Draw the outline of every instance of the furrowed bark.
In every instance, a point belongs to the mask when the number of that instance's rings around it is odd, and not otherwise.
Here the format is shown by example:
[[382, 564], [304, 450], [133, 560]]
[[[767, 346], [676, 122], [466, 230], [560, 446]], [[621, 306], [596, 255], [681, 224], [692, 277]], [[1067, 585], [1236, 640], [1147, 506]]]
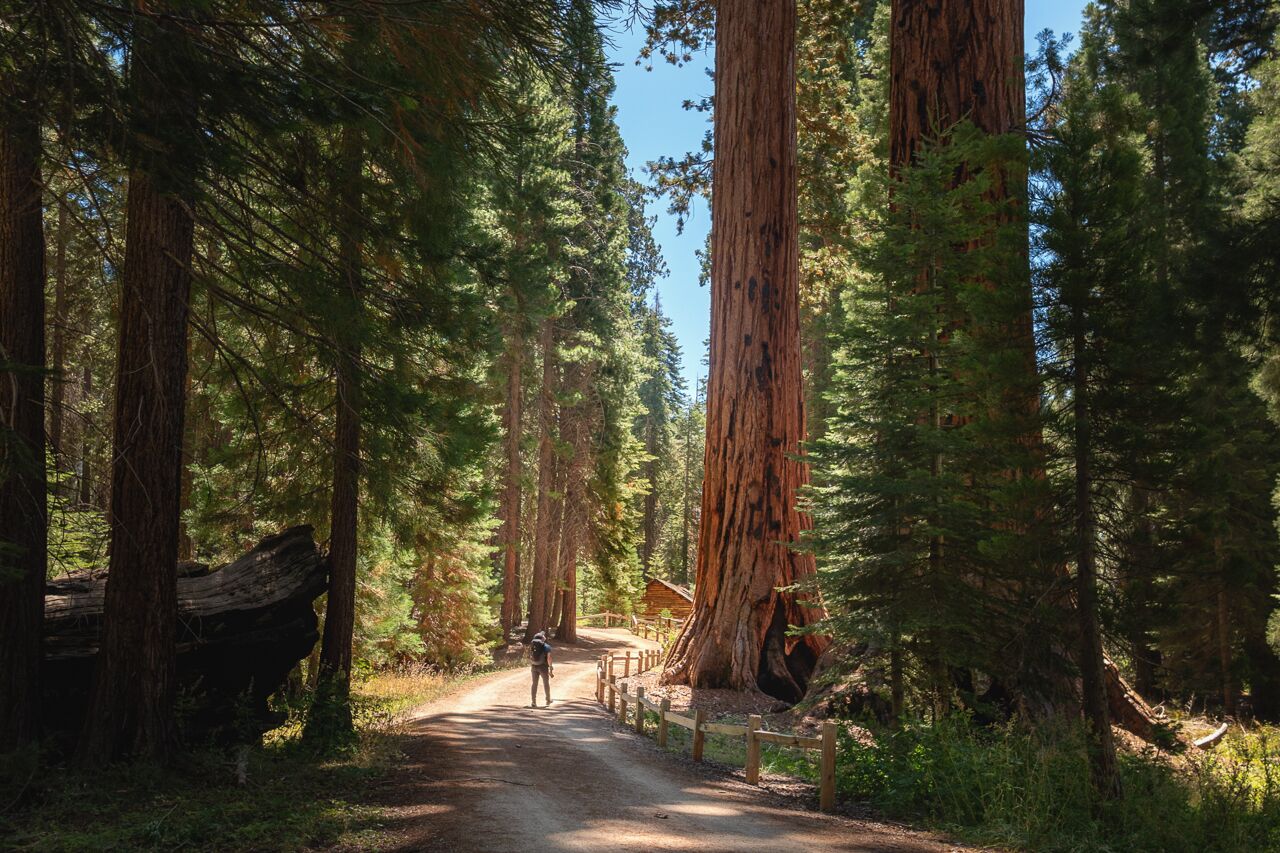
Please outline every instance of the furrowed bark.
[[38, 113], [15, 88], [12, 77], [0, 89], [9, 102], [0, 116], [0, 489], [0, 753], [33, 741], [39, 736], [39, 710], [42, 595], [46, 572], [47, 527], [44, 416], [45, 247], [43, 234]]
[[754, 688], [787, 700], [799, 700], [827, 640], [814, 635], [788, 636], [788, 626], [806, 626], [822, 614], [816, 603], [777, 589], [810, 578], [814, 572], [813, 556], [792, 550], [807, 522], [797, 510], [797, 490], [808, 481], [807, 467], [796, 458], [804, 433], [798, 294], [798, 253], [796, 211], [795, 10], [794, 0], [728, 0], [717, 5], [716, 50], [715, 168], [713, 177], [711, 362], [708, 385], [705, 473], [694, 610], [668, 658], [664, 680], [699, 687]]
[[[164, 191], [140, 168], [130, 172], [127, 208], [126, 253], [121, 300], [110, 519], [111, 553], [105, 594], [103, 642], [80, 755], [86, 763], [104, 763], [126, 754], [165, 760], [176, 746], [177, 732], [174, 719], [176, 587], [173, 566], [177, 560], [185, 377], [187, 368], [187, 319], [194, 225], [190, 198]], [[153, 74], [158, 65], [135, 59], [136, 74]], [[134, 49], [151, 52], [150, 42]]]

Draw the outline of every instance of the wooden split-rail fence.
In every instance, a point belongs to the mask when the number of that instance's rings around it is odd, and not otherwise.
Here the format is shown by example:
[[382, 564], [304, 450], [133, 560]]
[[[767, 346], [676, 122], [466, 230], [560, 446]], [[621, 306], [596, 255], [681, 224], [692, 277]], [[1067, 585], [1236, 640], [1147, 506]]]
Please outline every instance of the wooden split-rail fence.
[[[656, 739], [660, 747], [667, 747], [669, 729], [672, 724], [692, 732], [692, 759], [701, 763], [707, 734], [744, 738], [746, 746], [745, 776], [748, 784], [760, 785], [761, 747], [763, 743], [820, 751], [819, 798], [821, 811], [832, 812], [835, 805], [835, 775], [837, 723], [824, 720], [820, 736], [808, 736], [764, 730], [762, 716], [750, 715], [745, 725], [707, 722], [704, 709], [695, 709], [692, 716], [678, 714], [670, 710], [670, 700], [665, 697], [656, 702], [646, 697], [643, 685], [636, 685], [634, 693], [630, 692], [627, 684], [619, 680], [645, 671], [660, 663], [662, 653], [654, 649], [619, 655], [605, 654], [598, 659], [596, 699], [623, 725], [633, 725], [637, 734], [646, 734], [646, 710], [657, 714]], [[628, 708], [631, 708], [632, 720], [628, 722]]]
[[635, 634], [645, 639], [651, 639], [663, 644], [666, 639], [678, 633], [683, 624], [683, 620], [663, 616], [651, 617], [619, 614], [605, 611], [598, 613], [578, 616], [579, 622], [601, 621], [606, 628], [617, 626], [627, 627]]

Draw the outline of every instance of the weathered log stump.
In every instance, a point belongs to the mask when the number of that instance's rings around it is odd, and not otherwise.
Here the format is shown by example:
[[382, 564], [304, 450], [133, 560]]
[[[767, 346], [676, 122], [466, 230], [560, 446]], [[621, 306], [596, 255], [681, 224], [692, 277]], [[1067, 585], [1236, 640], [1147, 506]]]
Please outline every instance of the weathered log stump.
[[[268, 538], [238, 560], [217, 569], [190, 563], [177, 566], [177, 665], [180, 720], [189, 739], [217, 737], [243, 739], [272, 726], [267, 701], [319, 639], [313, 602], [326, 588], [327, 564], [314, 541], [312, 527], [302, 525]], [[44, 700], [46, 729], [62, 740], [77, 733], [82, 725], [101, 634], [106, 573], [89, 570], [46, 583], [44, 621], [45, 637]]]

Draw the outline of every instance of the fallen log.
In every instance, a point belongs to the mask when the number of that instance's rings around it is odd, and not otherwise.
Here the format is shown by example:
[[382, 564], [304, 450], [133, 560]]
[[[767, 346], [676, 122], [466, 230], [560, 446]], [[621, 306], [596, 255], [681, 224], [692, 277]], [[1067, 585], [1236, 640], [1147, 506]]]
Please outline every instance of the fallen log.
[[1197, 749], [1205, 750], [1212, 749], [1225, 735], [1229, 729], [1229, 723], [1223, 723], [1213, 732], [1194, 741], [1193, 744]]
[[1104, 676], [1110, 716], [1112, 724], [1121, 728], [1149, 743], [1161, 743], [1160, 730], [1168, 726], [1154, 710], [1123, 678], [1116, 664], [1104, 655]]
[[[191, 740], [214, 736], [240, 739], [256, 736], [276, 722], [268, 711], [267, 699], [279, 688], [295, 665], [309, 654], [319, 637], [313, 601], [326, 589], [327, 563], [314, 542], [312, 527], [302, 525], [267, 538], [238, 560], [217, 569], [191, 562], [177, 567], [177, 659], [180, 723]], [[44, 702], [46, 728], [56, 736], [74, 736], [82, 724], [101, 635], [106, 572], [78, 572], [46, 583], [44, 618]]]

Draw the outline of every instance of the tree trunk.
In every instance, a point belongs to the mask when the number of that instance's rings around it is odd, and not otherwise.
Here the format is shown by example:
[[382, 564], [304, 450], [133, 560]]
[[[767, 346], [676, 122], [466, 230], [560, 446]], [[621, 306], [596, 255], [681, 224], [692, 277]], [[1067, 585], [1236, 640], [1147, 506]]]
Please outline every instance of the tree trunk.
[[0, 753], [35, 740], [38, 736], [42, 605], [46, 570], [47, 526], [44, 418], [45, 310], [45, 250], [43, 234], [38, 111], [5, 85], [4, 115], [0, 117], [0, 360], [13, 366], [0, 372]]
[[[1122, 788], [1106, 693], [1104, 653], [1098, 617], [1096, 544], [1097, 528], [1093, 501], [1092, 456], [1092, 418], [1085, 305], [1077, 304], [1072, 307], [1074, 328], [1073, 389], [1076, 549], [1077, 574], [1076, 590], [1079, 639], [1079, 665], [1081, 674], [1083, 710], [1091, 734], [1090, 757], [1095, 789], [1105, 800], [1121, 797]], [[1081, 292], [1075, 294], [1078, 304], [1086, 298], [1087, 288], [1078, 288]]]
[[895, 167], [908, 164], [925, 139], [965, 118], [990, 135], [1021, 130], [1026, 120], [1023, 63], [1024, 0], [892, 0], [890, 91], [890, 161]]
[[807, 466], [795, 458], [805, 434], [799, 329], [796, 199], [795, 52], [795, 0], [727, 0], [717, 4], [712, 243], [712, 309], [704, 487], [694, 609], [669, 657], [663, 679], [692, 686], [760, 690], [783, 699], [799, 700], [827, 640], [814, 635], [788, 636], [788, 625], [806, 626], [823, 614], [817, 603], [777, 589], [813, 576], [813, 556], [792, 550], [808, 521], [797, 510], [797, 490], [808, 481]]
[[[182, 445], [180, 472], [181, 470], [178, 552], [179, 561], [188, 562], [195, 559], [195, 547], [183, 514], [189, 508], [194, 485], [191, 467], [193, 460], [197, 438], [194, 420], [188, 412], [185, 422]], [[189, 369], [184, 386], [184, 400], [191, 402], [192, 375]], [[191, 344], [188, 340], [188, 358], [190, 362]]]
[[[360, 375], [361, 343], [350, 331], [352, 325], [344, 324], [335, 328], [336, 363], [336, 406], [329, 548], [330, 575], [319, 665], [319, 695], [307, 724], [308, 734], [323, 739], [342, 738], [352, 730], [349, 694], [353, 652], [358, 545], [358, 514], [361, 460], [362, 397]], [[361, 131], [352, 127], [344, 128], [340, 142], [337, 217], [339, 261], [348, 308], [353, 318], [361, 312], [362, 286], [362, 181], [364, 146]]]
[[[176, 578], [173, 569], [177, 559], [185, 380], [187, 367], [187, 326], [194, 230], [191, 190], [167, 187], [145, 168], [133, 168], [129, 174], [125, 261], [122, 281], [110, 514], [111, 541], [102, 645], [80, 753], [86, 763], [104, 763], [126, 754], [164, 760], [178, 742], [173, 707], [175, 693]], [[130, 66], [142, 100], [160, 109], [175, 96], [159, 97], [169, 83], [166, 68], [172, 53], [159, 45], [164, 40], [181, 38], [175, 26], [152, 27], [136, 41]]]
[[[1237, 717], [1237, 691], [1233, 675], [1232, 631], [1228, 593], [1225, 579], [1220, 577], [1216, 601], [1216, 630], [1224, 716]], [[1215, 553], [1220, 549], [1215, 541]], [[1221, 572], [1221, 560], [1219, 559], [1219, 571]]]
[[566, 540], [562, 546], [565, 569], [560, 616], [556, 631], [557, 640], [569, 643], [577, 642], [577, 612], [576, 585], [579, 533], [579, 526], [575, 523], [566, 526]]
[[546, 630], [548, 614], [548, 587], [552, 579], [552, 541], [559, 533], [552, 527], [555, 456], [555, 391], [558, 369], [553, 319], [547, 318], [543, 322], [540, 338], [543, 363], [539, 411], [539, 446], [537, 516], [535, 531], [534, 560], [529, 599], [529, 616], [523, 641], [528, 644], [537, 632]]
[[582, 398], [587, 392], [588, 370], [582, 364], [574, 364], [569, 369], [566, 384], [575, 397], [576, 403], [565, 410], [562, 420], [563, 435], [572, 455], [565, 465], [563, 508], [559, 554], [561, 588], [559, 594], [558, 618], [551, 621], [557, 625], [556, 638], [566, 642], [577, 642], [576, 626], [577, 612], [576, 589], [577, 563], [581, 537], [586, 528], [586, 478], [591, 452], [587, 407]]
[[565, 464], [558, 452], [553, 457], [553, 478], [551, 490], [552, 500], [548, 532], [549, 538], [547, 560], [548, 567], [547, 571], [548, 581], [544, 587], [542, 608], [546, 618], [542, 630], [549, 632], [552, 625], [557, 624], [558, 614], [555, 609], [561, 585], [563, 566], [560, 559], [560, 552], [564, 519], [564, 476]]
[[501, 628], [504, 643], [517, 622], [520, 596], [519, 563], [521, 537], [520, 518], [523, 476], [521, 454], [523, 389], [522, 380], [524, 342], [516, 327], [509, 331], [506, 400], [503, 414], [504, 446], [506, 459], [504, 488], [500, 508], [502, 523], [500, 538], [503, 556]]
[[[88, 507], [93, 499], [91, 472], [92, 432], [82, 413], [80, 427], [79, 504], [83, 507]], [[93, 392], [93, 379], [91, 365], [86, 362], [83, 368], [81, 387], [81, 402], [87, 402]]]
[[[67, 313], [67, 249], [69, 230], [67, 199], [60, 194], [56, 200], [58, 211], [54, 263], [54, 302], [49, 390], [49, 423], [48, 440], [55, 471], [60, 474], [65, 471], [64, 435], [66, 378], [65, 374]], [[58, 489], [61, 494], [66, 491], [65, 486], [59, 482]]]
[[1122, 577], [1123, 591], [1129, 602], [1128, 635], [1134, 680], [1134, 688], [1144, 697], [1153, 697], [1156, 691], [1156, 672], [1160, 657], [1159, 651], [1152, 646], [1148, 629], [1152, 593], [1154, 525], [1150, 517], [1150, 491], [1143, 482], [1137, 482], [1131, 489], [1127, 508], [1130, 518], [1134, 519], [1134, 528], [1125, 541], [1125, 566]]

